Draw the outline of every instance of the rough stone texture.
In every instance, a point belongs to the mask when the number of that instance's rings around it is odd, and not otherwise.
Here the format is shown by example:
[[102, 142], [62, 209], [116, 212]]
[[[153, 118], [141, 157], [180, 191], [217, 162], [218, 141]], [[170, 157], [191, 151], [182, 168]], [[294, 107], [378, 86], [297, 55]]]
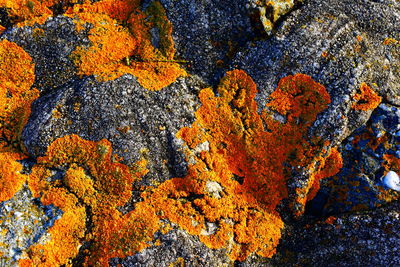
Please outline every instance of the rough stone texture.
[[362, 82], [370, 84], [376, 83], [381, 96], [388, 102], [394, 104], [400, 104], [398, 74], [398, 64], [400, 56], [399, 47], [387, 46], [382, 44], [386, 37], [399, 38], [398, 25], [400, 21], [400, 4], [395, 1], [308, 1], [300, 8], [287, 17], [285, 21], [275, 35], [269, 39], [249, 43], [246, 48], [238, 53], [231, 67], [244, 69], [255, 81], [259, 90], [258, 102], [263, 106], [281, 78], [293, 73], [306, 73], [325, 86], [333, 99], [330, 107], [321, 115], [312, 132], [334, 142], [340, 141], [368, 119], [369, 114], [358, 114], [354, 116], [350, 106], [351, 99]]
[[[387, 103], [399, 104], [400, 99], [398, 93], [400, 86], [398, 79], [398, 64], [400, 57], [399, 47], [382, 45], [386, 37], [398, 38], [399, 34], [396, 27], [400, 22], [400, 4], [395, 1], [307, 1], [307, 2], [288, 16], [272, 38], [248, 43], [247, 47], [237, 53], [231, 67], [245, 70], [255, 81], [258, 86], [259, 92], [257, 100], [261, 108], [267, 103], [269, 94], [275, 89], [278, 82], [281, 78], [294, 73], [304, 73], [325, 86], [331, 97], [332, 101], [328, 109], [321, 113], [310, 131], [310, 137], [319, 137], [330, 142], [330, 146], [336, 146], [353, 131], [367, 121], [372, 111], [357, 111], [351, 108], [353, 103], [352, 99], [363, 82], [371, 85], [375, 88]], [[294, 170], [293, 178], [289, 185], [293, 199], [296, 194], [296, 189], [306, 187], [309, 180], [309, 174], [306, 169]], [[295, 203], [295, 210], [304, 208]]]
[[146, 249], [135, 255], [124, 259], [112, 259], [110, 266], [118, 266], [119, 263], [123, 266], [135, 267], [144, 266], [167, 266], [174, 263], [179, 263], [179, 259], [183, 259], [185, 266], [210, 266], [210, 262], [214, 266], [226, 266], [231, 262], [223, 249], [217, 250], [209, 250], [204, 244], [199, 241], [197, 237], [194, 237], [179, 229], [174, 229], [165, 234], [158, 233], [155, 237], [156, 240], [160, 240], [161, 244], [160, 246], [153, 247]]
[[273, 266], [375, 266], [398, 266], [400, 263], [399, 248], [400, 232], [400, 202], [396, 201], [385, 207], [366, 212], [340, 215], [336, 218], [332, 224], [322, 221], [314, 223], [307, 222], [302, 228], [300, 223], [294, 228], [290, 230], [290, 235], [283, 239], [276, 255], [272, 262]]
[[173, 25], [173, 37], [177, 50], [178, 56], [189, 61], [187, 68], [190, 71], [198, 75], [206, 81], [216, 83], [224, 74], [224, 67], [230, 63], [232, 58], [240, 47], [244, 46], [248, 41], [254, 38], [255, 34], [252, 30], [251, 22], [244, 1], [240, 0], [224, 1], [214, 1], [210, 0], [200, 1], [192, 0], [184, 1], [160, 0], [166, 10], [168, 18]]
[[[307, 211], [311, 215], [296, 221], [284, 214], [286, 229], [277, 253], [271, 260], [253, 256], [236, 266], [318, 266], [322, 264], [329, 266], [393, 266], [400, 265], [398, 253], [400, 241], [399, 200], [374, 210], [370, 209], [386, 203], [377, 199], [382, 189], [378, 181], [383, 174], [382, 157], [387, 153], [399, 157], [399, 123], [400, 87], [399, 80], [400, 44], [383, 44], [386, 38], [400, 39], [400, 2], [393, 0], [331, 0], [327, 1], [309, 0], [282, 20], [273, 36], [264, 40], [253, 26], [246, 6], [242, 0], [227, 1], [161, 0], [174, 27], [173, 35], [179, 58], [189, 61], [186, 69], [194, 75], [180, 79], [161, 91], [151, 92], [141, 87], [133, 76], [125, 75], [113, 81], [99, 82], [93, 77], [79, 78], [69, 56], [77, 46], [88, 43], [87, 32], [77, 33], [71, 19], [60, 16], [50, 19], [42, 26], [14, 28], [9, 25], [2, 37], [17, 43], [31, 55], [35, 64], [36, 86], [41, 92], [41, 97], [33, 103], [31, 117], [23, 132], [23, 139], [32, 160], [45, 152], [47, 146], [58, 137], [74, 133], [91, 140], [109, 139], [112, 143], [114, 152], [123, 157], [125, 163], [132, 163], [143, 157], [148, 159], [149, 174], [141, 182], [146, 185], [152, 185], [170, 178], [185, 175], [186, 169], [181, 143], [174, 135], [181, 128], [192, 124], [198, 104], [197, 93], [208, 83], [212, 85], [229, 69], [242, 68], [257, 82], [259, 92], [257, 99], [260, 107], [264, 106], [281, 78], [293, 73], [305, 73], [326, 87], [332, 99], [329, 108], [320, 115], [310, 132], [310, 136], [320, 136], [331, 142], [330, 146], [339, 145], [345, 164], [339, 176], [339, 184], [348, 188], [350, 204], [335, 197], [336, 192], [329, 179], [325, 181], [315, 200], [309, 204]], [[157, 233], [154, 238], [160, 240], [160, 246], [151, 247], [124, 259], [111, 259], [111, 265], [136, 266], [165, 266], [183, 259], [188, 266], [217, 266], [231, 264], [222, 250], [210, 250], [195, 237], [176, 228], [165, 234]], [[29, 193], [23, 190], [11, 200], [0, 204], [0, 229], [10, 229], [11, 236], [1, 235], [13, 250], [7, 252], [11, 260], [0, 264], [13, 264], [20, 250], [29, 246], [31, 240], [39, 240], [57, 217], [56, 211], [35, 205]], [[357, 111], [352, 109], [353, 99], [362, 82], [367, 83], [383, 97], [383, 104], [375, 111]], [[368, 131], [372, 130], [374, 140], [385, 134], [389, 137], [387, 145], [372, 152], [362, 141], [353, 142], [355, 137]], [[28, 236], [20, 237], [22, 226], [31, 225], [35, 217], [40, 222]], [[307, 173], [298, 173], [292, 187], [302, 187], [309, 177]], [[339, 218], [332, 224], [323, 223], [320, 218], [333, 213]], [[350, 210], [362, 203], [369, 209], [358, 214]], [[7, 20], [0, 12], [2, 22]], [[351, 186], [357, 181], [360, 186]]]
[[49, 237], [46, 231], [54, 224], [55, 220], [62, 215], [62, 211], [53, 206], [43, 206], [38, 199], [34, 199], [31, 193], [27, 187], [25, 187], [15, 194], [14, 197], [9, 200], [0, 203], [0, 252], [2, 256], [0, 259], [0, 266], [15, 266], [18, 259], [20, 259], [23, 252], [33, 244], [36, 243], [44, 243]]
[[354, 131], [352, 135], [347, 138], [342, 142], [341, 147], [342, 154], [344, 161], [344, 166], [335, 178], [325, 179], [319, 193], [313, 201], [310, 207], [312, 211], [318, 214], [336, 214], [350, 211], [354, 209], [373, 209], [399, 196], [397, 192], [382, 186], [381, 178], [386, 174], [387, 170], [383, 167], [385, 163], [384, 155], [392, 155], [397, 158], [400, 158], [399, 147], [400, 149], [400, 109], [394, 106], [387, 104], [381, 104], [372, 114], [370, 119], [366, 124]]
[[71, 81], [77, 78], [76, 73], [76, 69], [72, 61], [69, 56], [78, 46], [88, 44], [87, 31], [85, 30], [79, 33], [75, 29], [75, 25], [72, 19], [62, 16], [58, 16], [53, 18], [49, 18], [44, 25], [36, 25], [32, 27], [24, 27], [20, 28], [16, 27], [10, 28], [6, 31], [2, 37], [16, 43], [24, 49], [32, 58], [35, 65], [35, 82], [34, 86], [41, 92], [46, 92], [55, 88], [61, 87], [66, 83]]
[[24, 142], [30, 154], [36, 157], [44, 154], [48, 145], [57, 138], [70, 134], [78, 134], [83, 138], [96, 141], [106, 139], [112, 142], [115, 153], [123, 157], [125, 163], [132, 164], [143, 157], [148, 160], [149, 174], [145, 184], [155, 181], [160, 182], [173, 177], [180, 177], [186, 175], [186, 165], [179, 141], [175, 136], [177, 131], [184, 126], [188, 126], [194, 121], [194, 112], [198, 105], [196, 96], [201, 84], [196, 78], [182, 78], [167, 88], [155, 93], [141, 87], [133, 76], [125, 75], [115, 80], [102, 83], [90, 77], [70, 82], [35, 101], [32, 106], [32, 115], [24, 130], [23, 135]]

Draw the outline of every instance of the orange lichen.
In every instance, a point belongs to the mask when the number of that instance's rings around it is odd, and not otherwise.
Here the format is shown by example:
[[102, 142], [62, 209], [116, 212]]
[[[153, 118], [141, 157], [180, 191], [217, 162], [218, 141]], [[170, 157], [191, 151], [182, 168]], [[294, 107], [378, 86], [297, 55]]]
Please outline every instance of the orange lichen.
[[[275, 207], [288, 195], [286, 182], [290, 177], [290, 166], [308, 167], [313, 164], [320, 147], [307, 140], [307, 129], [330, 101], [329, 95], [323, 86], [315, 82], [308, 76], [299, 74], [282, 79], [262, 115], [257, 112], [257, 104], [254, 99], [257, 89], [251, 78], [243, 71], [236, 70], [227, 73], [217, 88], [219, 97], [209, 88], [203, 89], [199, 95], [202, 106], [195, 112], [196, 120], [191, 127], [181, 129], [178, 134], [188, 145], [187, 155], [190, 164], [187, 177], [171, 179], [154, 188], [148, 187], [141, 195], [143, 201], [135, 204], [134, 210], [124, 214], [118, 208], [127, 203], [131, 197], [132, 183], [146, 174], [145, 161], [138, 162], [134, 169], [122, 164], [112, 153], [111, 143], [106, 140], [96, 142], [85, 140], [75, 135], [65, 136], [54, 141], [48, 148], [45, 156], [39, 158], [28, 177], [18, 173], [22, 168], [15, 161], [20, 155], [15, 155], [9, 177], [22, 176], [10, 179], [14, 190], [3, 198], [9, 198], [26, 180], [34, 197], [39, 198], [44, 205], [54, 205], [63, 211], [62, 215], [48, 231], [49, 239], [28, 248], [27, 258], [21, 259], [20, 263], [25, 266], [50, 266], [68, 264], [81, 252], [85, 257], [85, 264], [103, 266], [108, 264], [110, 258], [128, 256], [153, 244], [154, 233], [163, 228], [160, 219], [165, 219], [199, 238], [207, 246], [214, 249], [226, 248], [231, 259], [243, 261], [252, 252], [264, 257], [272, 257], [280, 240], [283, 223]], [[316, 187], [319, 180], [336, 172], [341, 155], [333, 148], [329, 155], [319, 166], [309, 184]], [[26, 81], [17, 75], [8, 92], [20, 92], [22, 87], [30, 88], [33, 79]], [[62, 179], [52, 179], [53, 170], [65, 170]], [[98, 14], [97, 18], [103, 17], [104, 26], [113, 21], [103, 14]], [[274, 111], [285, 117], [285, 122], [274, 120]], [[84, 243], [91, 243], [87, 251], [80, 252], [79, 247]], [[303, 194], [313, 195], [312, 188], [308, 186]], [[197, 151], [198, 146], [207, 147], [202, 151]], [[110, 64], [105, 60], [104, 65]]]
[[365, 83], [362, 83], [360, 87], [360, 93], [359, 93], [354, 96], [354, 100], [357, 102], [352, 105], [353, 109], [358, 110], [366, 111], [375, 109], [381, 102], [382, 98], [375, 92]]
[[20, 26], [31, 26], [35, 24], [35, 23], [42, 24], [51, 16], [53, 15], [51, 8], [56, 4], [62, 2], [64, 5], [77, 3], [78, 0], [19, 0], [0, 0], [0, 7], [6, 8], [11, 19]]
[[[139, 162], [135, 171], [116, 161], [112, 154], [111, 144], [105, 140], [97, 142], [84, 140], [74, 134], [56, 140], [49, 146], [45, 156], [38, 158], [37, 163], [33, 168], [28, 180], [29, 187], [35, 197], [40, 197], [43, 204], [48, 205], [52, 204], [61, 209], [64, 213], [48, 231], [52, 239], [44, 244], [36, 244], [27, 251], [33, 266], [41, 265], [50, 266], [65, 264], [77, 255], [82, 242], [93, 242], [86, 262], [90, 265], [107, 265], [109, 258], [127, 256], [148, 246], [158, 225], [158, 220], [151, 206], [138, 205], [136, 210], [125, 215], [118, 211], [118, 207], [125, 204], [131, 196], [132, 182], [145, 174], [144, 162]], [[61, 180], [51, 180], [51, 168], [65, 168], [66, 172]], [[90, 215], [93, 226], [90, 231], [85, 226], [86, 217]], [[86, 207], [91, 211], [88, 215]], [[137, 229], [141, 229], [138, 233]]]
[[322, 179], [330, 177], [338, 173], [343, 166], [343, 160], [339, 151], [334, 147], [330, 152], [326, 158], [322, 158], [319, 162], [319, 166], [317, 171], [312, 174], [310, 179], [311, 180], [311, 186], [308, 191], [307, 200], [308, 201], [314, 198], [318, 191], [320, 187], [320, 182]]
[[333, 216], [329, 216], [325, 221], [325, 223], [332, 225], [333, 224], [336, 222], [337, 218]]
[[383, 42], [384, 45], [399, 45], [400, 43], [400, 41], [397, 40], [393, 38], [385, 38]]
[[41, 202], [45, 205], [53, 205], [61, 209], [63, 213], [60, 219], [56, 220], [53, 226], [47, 231], [51, 238], [43, 244], [39, 243], [32, 246], [28, 249], [29, 258], [23, 259], [24, 266], [57, 266], [70, 263], [70, 259], [77, 255], [81, 244], [81, 238], [83, 238], [85, 234], [85, 228], [86, 216], [85, 207], [79, 203], [78, 198], [63, 188], [50, 188], [42, 193]]
[[22, 172], [22, 165], [17, 161], [27, 157], [23, 155], [24, 149], [20, 139], [22, 130], [30, 114], [30, 106], [33, 100], [37, 98], [39, 92], [31, 87], [34, 81], [34, 68], [31, 57], [20, 47], [14, 43], [3, 39], [0, 43], [0, 170], [0, 201], [4, 201], [10, 199], [17, 191], [21, 189], [27, 178]]
[[[77, 30], [82, 29], [85, 22], [93, 25], [89, 32], [90, 47], [78, 47], [71, 56], [78, 67], [80, 75], [94, 75], [101, 80], [111, 80], [121, 76], [125, 73], [129, 73], [137, 77], [140, 84], [144, 87], [151, 90], [158, 90], [172, 83], [180, 76], [187, 74], [174, 60], [175, 50], [172, 38], [172, 26], [167, 19], [165, 11], [159, 2], [153, 2], [144, 14], [139, 8], [139, 1], [126, 1], [104, 0], [92, 4], [76, 5], [67, 11], [70, 16], [78, 17]], [[157, 28], [159, 32], [159, 49], [152, 46], [150, 29]]]
[[8, 200], [13, 197], [15, 193], [21, 189], [27, 178], [27, 176], [21, 173], [22, 169], [22, 165], [16, 161], [25, 158], [21, 153], [5, 152], [0, 154], [0, 202]]
[[38, 96], [39, 92], [35, 89], [31, 87], [34, 81], [34, 66], [31, 57], [20, 47], [16, 44], [3, 39], [0, 43], [0, 133], [1, 139], [0, 146], [3, 150], [6, 146], [11, 147], [20, 146], [20, 138], [22, 130], [28, 119], [30, 114], [30, 105]]
[[[79, 75], [94, 75], [101, 80], [113, 80], [127, 73], [135, 75], [142, 86], [151, 90], [159, 90], [175, 81], [179, 77], [187, 74], [174, 59], [175, 49], [172, 37], [172, 24], [168, 21], [165, 10], [158, 1], [153, 1], [144, 13], [140, 8], [140, 0], [102, 0], [97, 2], [72, 0], [0, 0], [0, 7], [7, 8], [10, 18], [20, 26], [37, 24], [42, 24], [53, 14], [52, 7], [57, 4], [61, 4], [65, 7], [70, 6], [66, 11], [66, 15], [75, 18], [78, 32], [88, 23], [92, 25], [89, 34], [90, 46], [79, 46], [71, 56], [77, 66]], [[157, 29], [159, 47], [154, 47], [151, 41], [151, 29]]]
[[[205, 142], [210, 149], [194, 154], [188, 151], [188, 155], [195, 163], [189, 167], [189, 173], [186, 177], [169, 180], [144, 197], [146, 201], [154, 202], [153, 206], [159, 208], [163, 211], [161, 216], [179, 225], [190, 233], [200, 236], [200, 240], [211, 248], [227, 248], [231, 260], [243, 260], [253, 252], [265, 257], [272, 257], [279, 241], [283, 224], [275, 209], [282, 199], [287, 196], [286, 182], [288, 176], [283, 163], [309, 164], [310, 160], [303, 158], [312, 157], [312, 146], [305, 141], [306, 131], [316, 117], [317, 113], [323, 110], [331, 100], [324, 87], [314, 82], [309, 76], [299, 74], [282, 79], [276, 91], [271, 96], [270, 107], [288, 118], [286, 123], [276, 122], [266, 110], [262, 118], [257, 112], [257, 104], [254, 99], [256, 92], [256, 87], [253, 81], [245, 72], [236, 70], [228, 73], [222, 80], [218, 88], [219, 97], [215, 96], [210, 88], [202, 90], [199, 95], [202, 105], [196, 112], [196, 122], [189, 128], [183, 128], [178, 134], [192, 150]], [[210, 233], [207, 229], [207, 223], [216, 223], [219, 227]], [[209, 183], [218, 184], [214, 190], [221, 190], [210, 194], [208, 187]], [[264, 130], [263, 118], [269, 128]], [[233, 245], [228, 245], [232, 237], [234, 241]], [[241, 177], [242, 181], [237, 181], [237, 177]]]

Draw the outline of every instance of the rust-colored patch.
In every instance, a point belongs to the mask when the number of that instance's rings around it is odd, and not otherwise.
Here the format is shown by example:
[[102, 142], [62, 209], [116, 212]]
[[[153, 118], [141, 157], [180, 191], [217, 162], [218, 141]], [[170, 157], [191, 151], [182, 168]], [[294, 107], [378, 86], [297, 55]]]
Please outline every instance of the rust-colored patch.
[[[172, 38], [172, 25], [168, 20], [164, 9], [159, 2], [153, 2], [144, 14], [139, 7], [140, 1], [127, 1], [104, 0], [94, 3], [89, 3], [75, 6], [66, 12], [72, 17], [78, 17], [77, 24], [77, 30], [83, 29], [84, 24], [89, 23], [93, 25], [89, 33], [90, 47], [78, 47], [71, 56], [78, 67], [80, 75], [94, 75], [101, 80], [111, 80], [119, 77], [128, 72], [137, 77], [140, 84], [150, 90], [159, 90], [175, 81], [180, 75], [185, 77], [186, 73], [174, 59], [175, 50]], [[151, 29], [158, 29], [159, 47], [154, 47], [151, 41]]]
[[20, 140], [22, 130], [28, 119], [30, 114], [30, 107], [32, 102], [39, 96], [39, 91], [31, 87], [34, 81], [34, 66], [31, 57], [20, 47], [16, 44], [3, 39], [0, 43], [0, 138], [1, 140], [0, 145], [1, 149], [21, 148], [21, 144]]
[[375, 109], [381, 102], [382, 98], [365, 83], [362, 83], [360, 89], [360, 93], [359, 93], [354, 96], [354, 100], [357, 102], [353, 104], [353, 109], [358, 110], [366, 111]]
[[[48, 205], [53, 204], [64, 212], [62, 216], [49, 231], [52, 240], [44, 244], [37, 244], [29, 248], [28, 255], [33, 265], [40, 265], [53, 266], [67, 263], [78, 254], [79, 246], [84, 242], [94, 242], [87, 254], [86, 263], [90, 265], [108, 265], [109, 258], [116, 257], [125, 257], [148, 246], [158, 225], [158, 220], [152, 208], [139, 203], [136, 210], [124, 215], [117, 208], [125, 204], [131, 196], [132, 182], [147, 173], [144, 168], [145, 162], [139, 162], [135, 171], [113, 159], [111, 144], [105, 140], [97, 142], [84, 140], [74, 134], [56, 140], [48, 148], [46, 155], [38, 159], [38, 163], [34, 167], [28, 181], [29, 187], [33, 193], [34, 197], [40, 197], [43, 204]], [[67, 170], [62, 180], [50, 181], [50, 168], [63, 168]], [[87, 216], [90, 216], [93, 225], [91, 229], [87, 229], [85, 223]]]

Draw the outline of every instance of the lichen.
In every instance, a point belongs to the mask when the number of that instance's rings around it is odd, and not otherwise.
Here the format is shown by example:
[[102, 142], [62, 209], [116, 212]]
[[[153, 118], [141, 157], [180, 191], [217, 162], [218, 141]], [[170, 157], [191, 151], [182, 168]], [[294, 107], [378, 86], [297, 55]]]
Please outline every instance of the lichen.
[[365, 111], [372, 110], [374, 109], [381, 103], [382, 99], [374, 90], [365, 83], [362, 83], [360, 87], [360, 93], [356, 94], [354, 97], [355, 102], [352, 107], [356, 110], [360, 110]]
[[0, 43], [0, 141], [0, 150], [17, 148], [22, 149], [20, 140], [22, 130], [28, 119], [30, 114], [30, 105], [39, 95], [39, 91], [31, 87], [34, 81], [34, 66], [31, 57], [20, 47], [16, 44], [3, 39]]
[[31, 26], [35, 24], [35, 23], [42, 24], [51, 16], [53, 15], [52, 7], [56, 4], [61, 2], [65, 5], [78, 3], [78, 0], [21, 0], [0, 0], [0, 7], [6, 8], [11, 19], [15, 23], [19, 26]]
[[[257, 89], [251, 78], [244, 71], [236, 70], [227, 73], [218, 87], [218, 96], [209, 88], [202, 90], [199, 95], [202, 105], [196, 112], [196, 120], [190, 128], [184, 128], [177, 134], [189, 147], [188, 156], [194, 164], [189, 167], [188, 177], [168, 181], [156, 189], [154, 193], [165, 199], [163, 203], [158, 203], [155, 207], [165, 207], [163, 217], [179, 225], [192, 234], [199, 235], [201, 240], [211, 248], [228, 248], [228, 253], [232, 260], [243, 260], [253, 252], [265, 257], [272, 257], [280, 238], [283, 223], [275, 209], [282, 199], [287, 196], [286, 182], [290, 175], [285, 169], [284, 164], [308, 164], [313, 148], [306, 140], [306, 131], [315, 119], [317, 114], [325, 108], [330, 101], [329, 96], [324, 87], [314, 82], [310, 77], [300, 74], [282, 79], [276, 91], [272, 94], [268, 107], [287, 117], [286, 124], [274, 120], [271, 111], [264, 110], [262, 117], [257, 113], [257, 104], [254, 99]], [[208, 181], [218, 182], [223, 189], [218, 198], [207, 193], [207, 185]], [[211, 234], [207, 232], [207, 222], [212, 222], [218, 225], [217, 231]], [[196, 146], [208, 142], [208, 151], [194, 153]], [[154, 194], [147, 199], [159, 199]], [[228, 245], [233, 238], [233, 245]], [[183, 217], [176, 214], [185, 214]]]
[[25, 182], [27, 178], [27, 176], [21, 173], [22, 169], [22, 165], [16, 161], [23, 159], [24, 155], [20, 153], [12, 152], [2, 152], [0, 155], [0, 202], [6, 201], [13, 197], [15, 193], [21, 189]]
[[[159, 2], [155, 2], [143, 13], [139, 8], [139, 1], [126, 1], [105, 0], [76, 6], [67, 11], [68, 16], [77, 17], [77, 30], [83, 29], [86, 22], [94, 26], [89, 31], [90, 46], [80, 46], [71, 55], [78, 68], [80, 75], [94, 75], [101, 80], [112, 80], [128, 72], [137, 77], [139, 83], [144, 87], [150, 90], [159, 90], [175, 81], [179, 77], [187, 74], [174, 59], [175, 51], [172, 35], [172, 26], [168, 20], [165, 11]], [[157, 29], [159, 33], [159, 47], [153, 47], [151, 29]]]
[[25, 182], [27, 177], [21, 173], [22, 169], [22, 165], [16, 160], [21, 160], [26, 157], [23, 153], [24, 148], [21, 142], [21, 132], [30, 114], [30, 106], [33, 100], [38, 97], [38, 91], [31, 87], [34, 80], [34, 68], [31, 57], [20, 47], [14, 43], [3, 39], [0, 43], [0, 166], [1, 170], [0, 175], [0, 201], [4, 201], [9, 199], [19, 190]]
[[[44, 205], [53, 205], [64, 211], [62, 215], [49, 230], [51, 237], [50, 241], [44, 244], [37, 244], [29, 248], [28, 254], [29, 258], [23, 259], [24, 264], [30, 263], [35, 266], [50, 266], [67, 264], [78, 254], [80, 246], [85, 242], [94, 243], [86, 253], [86, 263], [90, 265], [107, 265], [109, 258], [127, 256], [148, 246], [158, 222], [154, 212], [147, 206], [139, 207], [134, 211], [124, 215], [117, 209], [128, 201], [131, 195], [132, 182], [145, 174], [144, 162], [139, 162], [135, 171], [127, 166], [120, 163], [113, 158], [111, 144], [105, 140], [97, 142], [84, 140], [74, 134], [57, 139], [49, 146], [45, 156], [38, 158], [37, 162], [28, 178], [28, 185], [34, 196], [39, 198]], [[65, 169], [65, 175], [60, 179], [52, 180], [50, 170], [55, 168]], [[88, 228], [86, 224], [87, 219], [91, 221], [92, 226]], [[145, 216], [150, 213], [151, 217]]]
[[[199, 238], [204, 244], [213, 249], [225, 248], [231, 259], [244, 261], [252, 252], [264, 257], [273, 257], [279, 242], [284, 224], [275, 208], [288, 194], [286, 182], [291, 178], [290, 168], [294, 166], [313, 167], [314, 174], [301, 194], [308, 200], [314, 195], [320, 179], [335, 173], [340, 166], [340, 154], [334, 149], [319, 161], [320, 165], [314, 165], [319, 146], [308, 140], [307, 131], [315, 120], [318, 113], [325, 109], [331, 100], [323, 86], [315, 82], [308, 76], [301, 74], [285, 77], [279, 83], [266, 108], [259, 115], [257, 103], [254, 99], [257, 92], [255, 83], [244, 71], [236, 70], [228, 72], [217, 88], [217, 96], [211, 88], [203, 89], [199, 95], [202, 106], [195, 112], [196, 120], [191, 127], [182, 128], [177, 135], [187, 144], [187, 158], [190, 163], [187, 176], [183, 178], [173, 178], [156, 187], [142, 188], [141, 202], [136, 203], [133, 210], [125, 214], [118, 209], [129, 201], [132, 193], [132, 183], [139, 180], [147, 173], [145, 160], [130, 167], [120, 163], [118, 155], [113, 155], [111, 142], [104, 140], [96, 142], [83, 139], [76, 135], [68, 135], [57, 139], [49, 145], [44, 156], [37, 159], [30, 174], [22, 174], [22, 165], [17, 161], [25, 157], [20, 140], [21, 131], [30, 114], [30, 104], [38, 95], [38, 91], [32, 88], [34, 67], [29, 56], [16, 44], [6, 41], [0, 41], [0, 58], [3, 67], [0, 71], [1, 90], [3, 95], [1, 102], [2, 135], [0, 157], [0, 166], [2, 170], [0, 200], [4, 201], [12, 197], [26, 182], [33, 195], [44, 205], [52, 205], [60, 209], [63, 213], [48, 230], [49, 239], [45, 242], [32, 244], [19, 262], [21, 266], [50, 266], [68, 264], [79, 254], [84, 257], [84, 264], [103, 266], [108, 264], [110, 258], [125, 257], [152, 245], [155, 232], [164, 229], [159, 220], [167, 220]], [[122, 26], [116, 25], [114, 19], [123, 20], [134, 15], [119, 12], [117, 7], [111, 14], [91, 13], [75, 4], [81, 17], [94, 24], [91, 41], [102, 45], [96, 49], [111, 49], [110, 58], [103, 58], [93, 46], [78, 57], [83, 62], [99, 55], [97, 64], [111, 69], [121, 57], [114, 48], [128, 51], [153, 49], [158, 56], [160, 52], [150, 45], [146, 48], [146, 42], [130, 46], [111, 46], [103, 40], [102, 31], [116, 30], [113, 41], [127, 40], [136, 41]], [[174, 52], [170, 45], [162, 57], [169, 58]], [[285, 118], [283, 123], [275, 119], [276, 114]], [[62, 174], [56, 178], [52, 175], [55, 170]], [[195, 149], [202, 144], [207, 144], [200, 150]], [[81, 245], [86, 245], [87, 249], [81, 250]], [[164, 63], [159, 68], [168, 68]], [[11, 65], [15, 69], [5, 69]]]

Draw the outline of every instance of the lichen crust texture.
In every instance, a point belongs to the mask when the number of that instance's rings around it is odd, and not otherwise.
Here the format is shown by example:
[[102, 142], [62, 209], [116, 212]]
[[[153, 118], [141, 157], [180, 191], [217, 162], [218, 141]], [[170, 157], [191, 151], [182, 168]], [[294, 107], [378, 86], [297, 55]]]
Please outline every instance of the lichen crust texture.
[[[0, 0], [0, 8], [5, 8], [13, 22], [20, 26], [32, 26], [36, 24], [44, 24], [50, 16], [58, 15], [52, 11], [61, 5], [65, 15], [74, 19], [77, 32], [88, 30], [88, 38], [91, 44], [79, 46], [69, 55], [76, 65], [79, 75], [95, 75], [98, 80], [102, 81], [113, 80], [125, 74], [133, 74], [142, 86], [150, 90], [159, 90], [173, 83], [178, 77], [186, 76], [186, 71], [180, 65], [183, 61], [176, 60], [174, 43], [172, 37], [172, 25], [168, 20], [164, 9], [160, 2], [154, 1], [143, 11], [140, 6], [140, 0], [102, 0], [98, 1], [58, 0]], [[157, 36], [152, 36], [152, 32], [158, 32]], [[155, 47], [153, 38], [157, 40]]]
[[[14, 42], [0, 40], [0, 202], [10, 201], [18, 192], [29, 191], [37, 207], [50, 207], [59, 212], [47, 226], [44, 238], [36, 238], [14, 259], [2, 259], [23, 266], [108, 266], [112, 258], [123, 258], [159, 244], [155, 238], [156, 232], [166, 232], [173, 227], [177, 227], [196, 237], [209, 248], [224, 250], [232, 261], [243, 261], [253, 254], [270, 259], [275, 254], [285, 226], [278, 208], [289, 195], [288, 181], [295, 179], [292, 172], [294, 168], [307, 170], [310, 174], [305, 185], [295, 189], [295, 202], [303, 206], [317, 195], [322, 179], [333, 176], [339, 172], [343, 164], [340, 151], [326, 140], [310, 139], [308, 131], [320, 113], [326, 109], [332, 100], [325, 87], [304, 74], [289, 75], [280, 80], [275, 91], [270, 95], [266, 107], [259, 107], [255, 99], [257, 92], [256, 84], [246, 72], [239, 70], [228, 71], [215, 88], [203, 88], [198, 95], [201, 105], [197, 110], [192, 124], [179, 130], [175, 137], [183, 141], [188, 168], [185, 177], [173, 178], [152, 186], [138, 185], [147, 172], [145, 158], [130, 165], [123, 163], [123, 159], [114, 153], [111, 142], [105, 139], [93, 141], [74, 134], [65, 135], [53, 141], [41, 157], [31, 158], [21, 140], [21, 133], [29, 118], [32, 104], [39, 96], [39, 91], [33, 87], [35, 67], [29, 54]], [[159, 90], [173, 83], [178, 77], [188, 75], [176, 59], [171, 25], [161, 4], [155, 1], [145, 9], [140, 8], [140, 1], [121, 0], [79, 1], [64, 1], [65, 15], [73, 18], [78, 32], [87, 31], [89, 44], [76, 47], [70, 56], [76, 66], [78, 75], [93, 75], [100, 81], [109, 81], [127, 73], [135, 76], [141, 85], [150, 90]], [[58, 1], [19, 0], [15, 1], [0, 0], [0, 4], [20, 27], [44, 23], [53, 13], [53, 7]], [[382, 100], [368, 85], [362, 84], [359, 93], [354, 96], [354, 110], [368, 111], [377, 107]], [[137, 185], [141, 200], [132, 203], [132, 184]], [[151, 31], [158, 28], [158, 46], [153, 45]], [[400, 166], [399, 162], [387, 155], [388, 164]], [[131, 204], [132, 208], [124, 209], [126, 204]]]

